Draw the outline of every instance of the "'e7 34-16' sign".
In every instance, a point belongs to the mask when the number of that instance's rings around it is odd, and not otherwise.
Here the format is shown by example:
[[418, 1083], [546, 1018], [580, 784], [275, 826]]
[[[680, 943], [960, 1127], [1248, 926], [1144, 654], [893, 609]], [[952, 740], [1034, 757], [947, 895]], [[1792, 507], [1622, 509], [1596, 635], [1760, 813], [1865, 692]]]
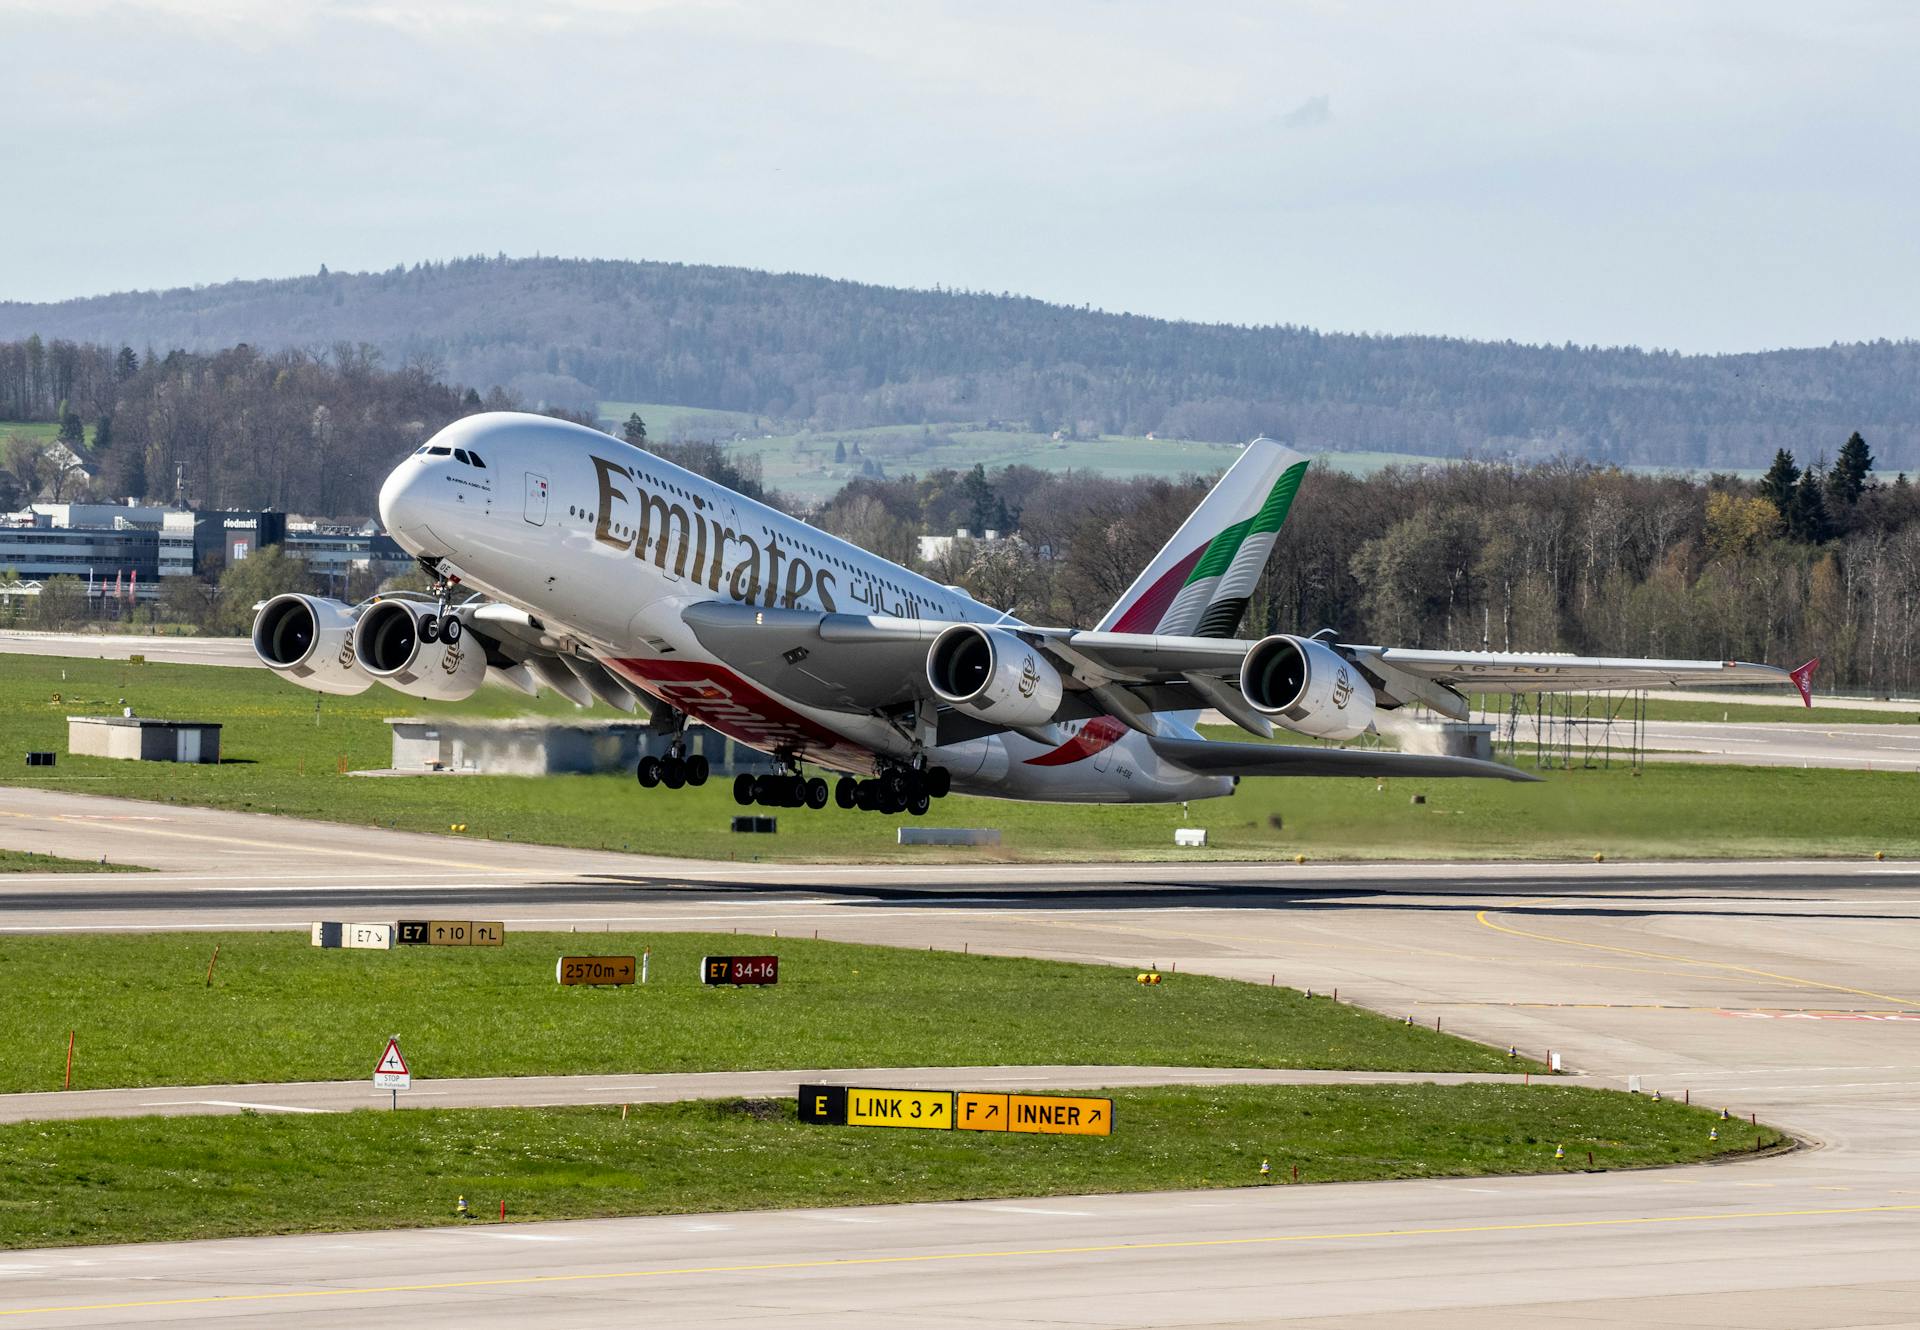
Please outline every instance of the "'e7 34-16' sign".
[[703, 958], [701, 968], [702, 983], [708, 985], [770, 985], [778, 982], [778, 960], [776, 956], [763, 955], [759, 956], [707, 956]]

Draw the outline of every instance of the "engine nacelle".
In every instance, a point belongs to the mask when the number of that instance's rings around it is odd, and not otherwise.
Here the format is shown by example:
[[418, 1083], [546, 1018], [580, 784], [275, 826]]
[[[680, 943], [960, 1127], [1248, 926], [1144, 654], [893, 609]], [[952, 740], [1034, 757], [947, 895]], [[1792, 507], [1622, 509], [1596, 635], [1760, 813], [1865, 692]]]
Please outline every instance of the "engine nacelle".
[[1322, 738], [1350, 739], [1366, 731], [1375, 722], [1376, 700], [1372, 688], [1356, 667], [1319, 641], [1278, 634], [1259, 641], [1242, 660], [1240, 684], [1244, 697], [1255, 710], [1294, 732]]
[[438, 619], [433, 609], [408, 601], [390, 600], [375, 603], [362, 613], [353, 646], [358, 667], [369, 677], [412, 697], [430, 700], [458, 701], [471, 696], [485, 680], [487, 665], [484, 649], [465, 631], [453, 642], [442, 641], [435, 630], [426, 626]]
[[977, 717], [1010, 727], [1046, 725], [1053, 717], [1063, 696], [1063, 683], [1057, 670], [1038, 651], [1010, 632], [971, 624], [957, 624], [943, 631], [929, 650], [926, 672], [931, 689], [940, 699]]
[[252, 644], [260, 660], [279, 675], [305, 688], [324, 693], [346, 695], [358, 694], [370, 686], [371, 680], [357, 665], [354, 649], [356, 618], [353, 608], [333, 599], [289, 593], [273, 597], [258, 612], [252, 630]]

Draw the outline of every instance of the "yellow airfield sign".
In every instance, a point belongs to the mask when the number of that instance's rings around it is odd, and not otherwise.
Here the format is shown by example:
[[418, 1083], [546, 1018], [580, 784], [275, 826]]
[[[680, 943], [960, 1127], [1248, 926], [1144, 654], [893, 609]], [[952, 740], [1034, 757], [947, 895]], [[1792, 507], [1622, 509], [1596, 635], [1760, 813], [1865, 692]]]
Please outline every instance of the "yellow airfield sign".
[[1051, 1134], [1112, 1135], [1113, 1127], [1112, 1101], [1106, 1098], [1016, 1095], [1008, 1095], [1009, 1131]]
[[959, 1092], [956, 1096], [956, 1127], [965, 1130], [981, 1130], [1006, 1131], [1010, 1120], [1007, 1093]]
[[954, 1124], [953, 1092], [854, 1088], [847, 1089], [846, 1125], [861, 1126], [932, 1129], [950, 1129]]
[[1113, 1100], [1099, 1097], [1034, 1095], [994, 1092], [908, 1090], [802, 1084], [798, 1093], [799, 1120], [825, 1125], [1111, 1136], [1114, 1122]]

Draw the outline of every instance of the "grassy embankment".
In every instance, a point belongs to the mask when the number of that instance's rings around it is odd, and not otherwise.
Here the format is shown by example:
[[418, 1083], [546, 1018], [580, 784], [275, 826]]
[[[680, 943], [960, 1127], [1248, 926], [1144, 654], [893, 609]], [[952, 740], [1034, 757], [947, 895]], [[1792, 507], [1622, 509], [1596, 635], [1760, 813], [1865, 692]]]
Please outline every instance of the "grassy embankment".
[[0, 849], [0, 873], [74, 873], [97, 872], [129, 872], [146, 871], [142, 866], [64, 858], [31, 852]]
[[[399, 1032], [415, 1074], [423, 1077], [708, 1071], [794, 1067], [1040, 1064], [1178, 1065], [1499, 1072], [1540, 1069], [1496, 1050], [1288, 989], [1182, 974], [1150, 988], [1114, 967], [740, 935], [661, 932], [657, 934], [510, 933], [501, 948], [397, 948], [389, 952], [316, 949], [301, 934], [269, 933], [0, 937], [0, 992], [7, 992], [8, 1037], [0, 1042], [0, 1093], [60, 1088], [69, 1030], [77, 1031], [74, 1084], [78, 1088], [366, 1077], [388, 1034]], [[558, 955], [636, 955], [651, 946], [650, 982], [625, 989], [563, 988], [553, 978]], [[771, 989], [706, 988], [696, 981], [702, 954], [779, 954], [781, 981]], [[215, 946], [221, 949], [210, 989], [204, 979]]]
[[[0, 779], [15, 784], [439, 832], [463, 822], [466, 836], [713, 858], [770, 856], [786, 860], [1111, 860], [1329, 858], [1839, 856], [1920, 854], [1920, 809], [1911, 774], [1650, 764], [1642, 777], [1610, 770], [1551, 772], [1543, 785], [1477, 781], [1249, 780], [1229, 799], [1195, 803], [1184, 821], [1210, 829], [1208, 849], [1174, 851], [1171, 832], [1184, 822], [1180, 806], [1034, 806], [957, 797], [939, 803], [933, 823], [1002, 828], [1005, 844], [998, 852], [898, 848], [893, 829], [906, 820], [842, 810], [782, 810], [776, 838], [734, 836], [727, 829], [736, 807], [722, 782], [698, 790], [640, 791], [629, 776], [357, 778], [336, 771], [386, 766], [391, 743], [383, 715], [578, 714], [565, 700], [487, 689], [463, 704], [423, 704], [379, 688], [352, 698], [319, 697], [261, 671], [19, 656], [6, 658], [9, 705], [0, 711]], [[64, 755], [66, 715], [117, 713], [123, 699], [143, 714], [222, 722], [224, 759], [218, 767], [145, 764]], [[27, 748], [52, 748], [64, 754], [52, 770], [12, 765]]]
[[528, 1220], [1255, 1185], [1261, 1158], [1272, 1159], [1274, 1185], [1287, 1185], [1297, 1165], [1302, 1183], [1570, 1171], [1629, 1167], [1682, 1163], [1772, 1146], [1779, 1133], [1666, 1101], [1563, 1086], [1245, 1087], [1129, 1089], [1114, 1092], [1116, 1135], [1104, 1138], [818, 1127], [798, 1123], [792, 1099], [635, 1106], [539, 1110], [365, 1111], [342, 1115], [102, 1119], [0, 1126], [0, 1248], [453, 1224], [456, 1199], [463, 1194], [477, 1213]]

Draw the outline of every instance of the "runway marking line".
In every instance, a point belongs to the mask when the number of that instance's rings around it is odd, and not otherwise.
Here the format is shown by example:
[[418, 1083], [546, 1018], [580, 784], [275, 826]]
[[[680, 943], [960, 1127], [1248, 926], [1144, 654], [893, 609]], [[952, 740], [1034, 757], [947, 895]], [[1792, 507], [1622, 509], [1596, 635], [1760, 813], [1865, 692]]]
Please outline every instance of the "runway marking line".
[[[1489, 917], [1495, 908], [1478, 910], [1474, 916], [1479, 924], [1494, 931], [1527, 939], [1648, 959], [1659, 960], [1768, 978], [1795, 985], [1846, 993], [1892, 1003], [1906, 1009], [1920, 1009], [1920, 1001], [1847, 986], [1828, 983], [1730, 963], [1705, 960], [1680, 954], [1664, 953], [1584, 941], [1515, 928], [1496, 922]], [[1533, 898], [1502, 908], [1513, 909], [1539, 903], [1549, 898]]]
[[[283, 843], [201, 833], [164, 830], [149, 826], [131, 827], [98, 820], [84, 815], [48, 814], [29, 814], [0, 810], [0, 815], [25, 820], [62, 822], [106, 830], [130, 831], [136, 834], [268, 850], [283, 851], [289, 847]], [[398, 854], [350, 850], [333, 847], [303, 846], [296, 848], [299, 852], [446, 868], [455, 868], [473, 871], [497, 871], [484, 864], [422, 858]]]
[[439, 1282], [216, 1295], [109, 1303], [58, 1305], [0, 1310], [0, 1317], [309, 1299], [694, 1276], [928, 1264], [1019, 1258], [1265, 1246], [1300, 1243], [1473, 1234], [1616, 1228], [1777, 1218], [1802, 1218], [1917, 1212], [1920, 1204], [1696, 1214], [1275, 1235], [1240, 1238], [1203, 1239], [841, 1258], [728, 1265], [668, 1267], [648, 1270], [521, 1276]]

